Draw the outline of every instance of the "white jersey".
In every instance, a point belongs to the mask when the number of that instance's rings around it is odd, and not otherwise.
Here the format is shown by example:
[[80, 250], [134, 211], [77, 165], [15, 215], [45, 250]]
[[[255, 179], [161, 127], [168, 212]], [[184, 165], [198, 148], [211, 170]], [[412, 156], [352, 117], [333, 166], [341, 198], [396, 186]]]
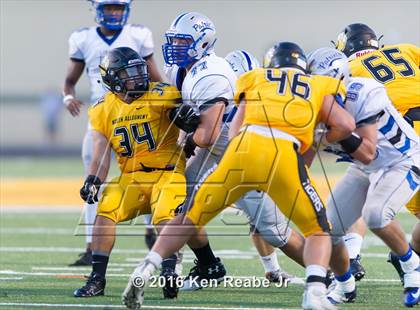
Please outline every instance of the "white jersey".
[[237, 78], [228, 62], [223, 58], [219, 57], [214, 54], [211, 54], [202, 58], [193, 65], [188, 72], [176, 66], [165, 66], [165, 73], [171, 85], [175, 85], [181, 90], [183, 102], [191, 104], [197, 113], [203, 112], [215, 102], [225, 101], [226, 105], [225, 112], [223, 118], [224, 123], [221, 135], [214, 147], [215, 150], [224, 150], [228, 142], [228, 128], [225, 124], [230, 123], [236, 111], [233, 101], [235, 86]]
[[420, 149], [419, 137], [414, 130], [403, 118], [394, 107], [387, 95], [385, 87], [373, 79], [357, 77], [350, 79], [347, 89], [347, 94], [345, 104], [345, 109], [354, 117], [357, 127], [377, 121], [378, 130], [376, 158], [367, 165], [354, 161], [362, 170], [368, 173], [376, 171], [384, 168], [391, 167], [400, 162], [407, 159], [412, 158], [417, 166]]
[[106, 37], [99, 31], [99, 27], [82, 28], [72, 33], [69, 39], [69, 57], [74, 60], [83, 61], [85, 64], [88, 77], [90, 81], [91, 91], [91, 102], [94, 103], [104, 95], [107, 90], [102, 84], [100, 73], [98, 67], [106, 53], [113, 48], [122, 47], [129, 47], [135, 50], [143, 58], [149, 56], [153, 53], [154, 46], [151, 31], [146, 27], [139, 25], [127, 24], [122, 28], [121, 32], [119, 32], [111, 38]]

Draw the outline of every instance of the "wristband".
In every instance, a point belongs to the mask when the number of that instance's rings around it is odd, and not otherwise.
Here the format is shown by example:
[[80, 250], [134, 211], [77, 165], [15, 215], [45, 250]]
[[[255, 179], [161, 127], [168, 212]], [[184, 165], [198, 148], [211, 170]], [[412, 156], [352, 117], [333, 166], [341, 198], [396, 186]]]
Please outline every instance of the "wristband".
[[73, 95], [69, 94], [63, 97], [63, 101], [62, 101], [64, 105], [68, 105], [67, 104], [66, 102], [69, 100], [71, 100], [75, 99]]
[[346, 153], [350, 154], [356, 151], [361, 144], [362, 144], [363, 138], [362, 138], [353, 132], [349, 137], [345, 139], [338, 142]]

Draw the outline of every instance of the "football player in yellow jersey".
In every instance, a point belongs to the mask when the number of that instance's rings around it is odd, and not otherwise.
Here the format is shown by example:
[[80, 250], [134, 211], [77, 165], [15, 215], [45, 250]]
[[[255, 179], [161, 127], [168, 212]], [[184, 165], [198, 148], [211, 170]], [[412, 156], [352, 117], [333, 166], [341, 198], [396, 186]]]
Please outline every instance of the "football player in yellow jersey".
[[304, 309], [337, 309], [326, 298], [325, 276], [331, 253], [330, 227], [326, 215], [324, 204], [311, 181], [302, 156], [312, 145], [315, 125], [320, 121], [326, 123], [330, 128], [325, 138], [329, 142], [346, 140], [355, 126], [353, 118], [335, 102], [334, 96], [337, 92], [340, 81], [329, 77], [306, 75], [306, 58], [300, 47], [293, 43], [283, 42], [274, 47], [266, 69], [255, 69], [240, 77], [237, 83], [235, 99], [239, 106], [234, 122], [241, 124], [241, 130], [231, 141], [218, 166], [208, 172], [207, 176], [198, 186], [198, 190], [193, 202], [186, 214], [178, 216], [166, 225], [145, 261], [135, 269], [123, 294], [124, 303], [130, 308], [138, 309], [143, 302], [144, 286], [162, 259], [181, 248], [198, 229], [206, 224], [225, 208], [237, 200], [245, 193], [252, 190], [261, 190], [269, 194], [286, 216], [294, 222], [305, 236], [304, 262], [306, 267], [307, 284], [302, 305]]
[[[184, 175], [185, 159], [181, 149], [177, 144], [179, 130], [173, 123], [189, 133], [198, 126], [198, 117], [185, 105], [178, 105], [181, 96], [176, 88], [163, 83], [150, 83], [146, 63], [135, 51], [127, 47], [121, 47], [109, 51], [100, 67], [103, 83], [110, 91], [88, 111], [94, 135], [94, 150], [93, 157], [89, 170], [89, 175], [80, 191], [81, 198], [90, 203], [99, 201], [92, 245], [93, 257], [92, 272], [84, 286], [74, 292], [74, 297], [90, 297], [104, 294], [106, 270], [109, 256], [115, 240], [116, 223], [133, 219], [142, 214], [152, 214], [152, 222], [159, 231], [164, 224], [175, 216], [178, 207], [184, 203], [186, 192], [186, 183]], [[110, 165], [110, 154], [111, 148], [117, 155], [121, 175], [104, 184]], [[162, 275], [167, 278], [176, 276], [174, 271], [176, 258], [162, 265]], [[167, 290], [163, 287], [164, 297], [173, 298], [167, 294]]]
[[[420, 48], [412, 44], [401, 44], [386, 46], [379, 48], [379, 43], [376, 34], [369, 26], [359, 23], [349, 25], [339, 34], [336, 46], [336, 48], [343, 52], [350, 60], [350, 71], [353, 76], [360, 77], [370, 77], [385, 85], [389, 97], [395, 107], [415, 129], [418, 135], [420, 134]], [[364, 223], [358, 222], [351, 232], [358, 241], [356, 246], [355, 253], [360, 253], [361, 242], [366, 229]], [[420, 220], [420, 192], [418, 192], [405, 207]], [[412, 235], [411, 246], [416, 253], [420, 256], [420, 221], [415, 226]], [[397, 270], [402, 280], [403, 278], [403, 273], [397, 256], [390, 252], [390, 261]]]

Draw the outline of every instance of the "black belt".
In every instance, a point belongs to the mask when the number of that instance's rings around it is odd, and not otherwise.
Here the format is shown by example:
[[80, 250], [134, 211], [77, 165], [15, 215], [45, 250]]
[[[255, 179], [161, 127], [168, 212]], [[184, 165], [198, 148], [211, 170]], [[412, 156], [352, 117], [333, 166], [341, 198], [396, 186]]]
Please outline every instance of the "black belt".
[[140, 164], [142, 168], [140, 171], [146, 172], [161, 171], [171, 171], [175, 170], [175, 165], [168, 165], [163, 168], [152, 167], [148, 167], [141, 163]]

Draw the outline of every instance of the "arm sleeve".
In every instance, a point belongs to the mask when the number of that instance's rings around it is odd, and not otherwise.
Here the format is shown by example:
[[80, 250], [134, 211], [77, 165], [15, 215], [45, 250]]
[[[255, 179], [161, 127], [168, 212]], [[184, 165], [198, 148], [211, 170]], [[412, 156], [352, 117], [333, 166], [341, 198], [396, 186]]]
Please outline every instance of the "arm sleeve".
[[169, 86], [169, 85], [164, 87], [164, 95], [166, 100], [164, 102], [164, 109], [167, 110], [177, 107], [181, 102], [182, 104], [182, 98], [181, 94], [177, 89], [175, 86]]
[[373, 124], [377, 122], [378, 118], [382, 115], [385, 108], [387, 104], [391, 104], [390, 100], [386, 92], [385, 87], [377, 87], [369, 91], [365, 98], [361, 103], [354, 116], [356, 123], [356, 127], [362, 127], [365, 125]]
[[92, 127], [92, 129], [99, 132], [106, 137], [108, 137], [106, 128], [105, 123], [105, 118], [103, 109], [101, 105], [104, 103], [97, 103], [89, 108], [88, 112], [89, 118], [90, 123]]
[[203, 111], [210, 107], [213, 104], [222, 101], [228, 106], [229, 101], [233, 99], [233, 87], [230, 83], [227, 77], [223, 75], [208, 75], [199, 80], [193, 87], [191, 97], [191, 101], [194, 102], [200, 111]]
[[82, 34], [79, 32], [73, 32], [68, 41], [69, 47], [69, 58], [72, 59], [77, 60], [84, 61], [84, 57], [83, 52], [81, 48], [80, 35]]
[[417, 68], [417, 70], [420, 66], [420, 49], [418, 46], [411, 44], [405, 44], [401, 46], [406, 54], [407, 53], [413, 62], [416, 64]]
[[139, 53], [142, 58], [146, 58], [152, 55], [154, 51], [154, 44], [152, 34], [152, 32], [146, 27], [137, 26], [135, 27], [137, 31], [136, 36], [139, 41], [140, 44]]

